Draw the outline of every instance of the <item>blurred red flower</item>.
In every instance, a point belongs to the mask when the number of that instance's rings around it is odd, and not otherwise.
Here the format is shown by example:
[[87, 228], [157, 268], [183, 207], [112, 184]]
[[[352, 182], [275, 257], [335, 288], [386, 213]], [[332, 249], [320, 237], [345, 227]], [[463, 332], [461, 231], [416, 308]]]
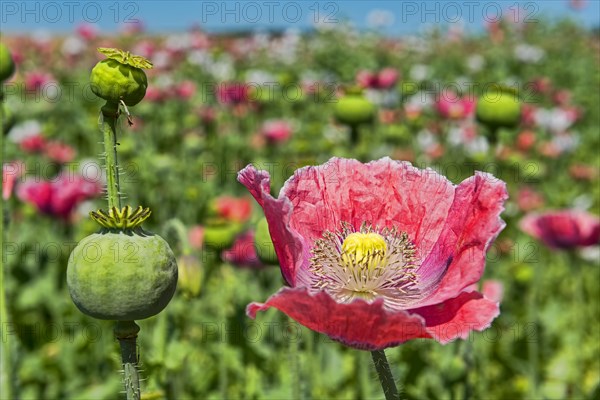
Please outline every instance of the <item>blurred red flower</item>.
[[520, 225], [521, 229], [528, 234], [541, 241], [547, 246], [553, 249], [571, 249], [577, 247], [597, 245], [600, 241], [600, 219], [596, 216], [590, 214], [586, 212], [574, 210], [558, 210], [556, 211], [549, 211], [542, 213], [532, 213], [527, 215], [521, 220]]
[[97, 181], [90, 181], [79, 175], [75, 175], [71, 173], [64, 173], [52, 180], [31, 180], [23, 182], [18, 186], [17, 195], [21, 200], [34, 205], [42, 213], [65, 219], [69, 218], [72, 212], [82, 201], [99, 196], [103, 190], [101, 183]]
[[39, 153], [45, 150], [47, 144], [46, 140], [43, 136], [39, 134], [35, 134], [24, 138], [19, 142], [20, 147], [24, 152], [29, 153]]
[[249, 165], [239, 173], [238, 180], [245, 185], [264, 210], [284, 278], [288, 285], [269, 298], [264, 304], [251, 303], [246, 312], [253, 319], [258, 311], [275, 307], [305, 326], [352, 347], [371, 350], [393, 346], [415, 338], [431, 338], [443, 343], [468, 336], [471, 330], [484, 330], [499, 313], [499, 304], [474, 291], [464, 291], [471, 285], [479, 281], [483, 273], [486, 251], [505, 224], [499, 217], [507, 195], [504, 182], [480, 172], [456, 186], [432, 170], [420, 170], [405, 162], [399, 162], [386, 158], [365, 164], [352, 160], [334, 158], [324, 165], [299, 169], [286, 183], [277, 199], [270, 196], [270, 175]]
[[250, 217], [252, 213], [252, 203], [250, 198], [237, 198], [229, 196], [222, 196], [214, 199], [214, 206], [218, 216], [232, 222], [246, 222]]

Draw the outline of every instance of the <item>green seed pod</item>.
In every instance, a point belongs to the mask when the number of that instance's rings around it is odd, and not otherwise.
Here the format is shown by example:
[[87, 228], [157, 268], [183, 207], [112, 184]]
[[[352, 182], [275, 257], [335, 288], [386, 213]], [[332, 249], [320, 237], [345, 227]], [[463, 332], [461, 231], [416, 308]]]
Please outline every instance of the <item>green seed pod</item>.
[[166, 241], [159, 236], [143, 231], [138, 225], [151, 214], [148, 209], [125, 207], [120, 211], [114, 208], [108, 214], [102, 211], [92, 212], [92, 218], [98, 222], [105, 228], [101, 232], [90, 235], [79, 242], [70, 255], [67, 270], [67, 283], [71, 297], [76, 306], [85, 314], [98, 319], [125, 321], [144, 319], [156, 315], [166, 307], [175, 292], [178, 278], [177, 264], [174, 255]]
[[513, 128], [519, 123], [521, 115], [521, 103], [516, 93], [508, 88], [496, 87], [488, 91], [479, 98], [477, 102], [476, 116], [478, 121], [487, 126], [493, 130], [504, 127], [507, 128]]
[[139, 56], [134, 56], [117, 49], [112, 49], [100, 48], [99, 51], [109, 57], [99, 62], [92, 70], [90, 78], [92, 92], [102, 99], [112, 103], [117, 103], [122, 100], [128, 106], [133, 106], [139, 103], [145, 95], [148, 84], [146, 75], [142, 68], [152, 68], [152, 64], [144, 58]]
[[261, 261], [266, 264], [273, 265], [278, 265], [279, 261], [274, 248], [269, 231], [267, 220], [263, 217], [262, 219], [257, 222], [255, 233], [255, 248], [258, 256]]
[[6, 81], [14, 74], [15, 70], [15, 65], [13, 59], [9, 50], [6, 46], [0, 43], [0, 82]]
[[350, 126], [356, 126], [368, 123], [373, 121], [376, 111], [375, 107], [370, 101], [360, 94], [350, 93], [339, 99], [334, 108], [334, 116], [339, 122]]

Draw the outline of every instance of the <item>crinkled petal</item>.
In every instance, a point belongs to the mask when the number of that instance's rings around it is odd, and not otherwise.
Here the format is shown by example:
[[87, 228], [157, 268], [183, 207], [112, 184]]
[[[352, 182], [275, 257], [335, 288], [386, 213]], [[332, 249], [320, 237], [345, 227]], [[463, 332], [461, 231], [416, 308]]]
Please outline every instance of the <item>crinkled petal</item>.
[[444, 275], [440, 277], [434, 285], [421, 288], [430, 294], [419, 302], [419, 306], [438, 304], [457, 296], [467, 287], [479, 281], [484, 269], [486, 251], [505, 225], [500, 217], [504, 202], [508, 197], [505, 183], [489, 174], [478, 172], [474, 176], [464, 181], [456, 187], [454, 201], [450, 210], [442, 233], [428, 257], [423, 261], [418, 273], [422, 282], [435, 282], [433, 278], [439, 273], [440, 269], [446, 268]]
[[383, 309], [383, 301], [379, 300], [370, 304], [360, 299], [346, 304], [337, 303], [324, 291], [311, 295], [303, 288], [283, 288], [268, 299], [266, 303], [252, 303], [247, 306], [247, 315], [254, 319], [258, 311], [263, 311], [273, 307], [283, 312], [302, 325], [312, 330], [325, 334], [331, 338], [351, 347], [367, 350], [381, 349], [397, 345], [414, 338], [430, 338], [430, 334], [425, 330], [423, 317], [416, 315], [411, 315], [403, 311], [391, 312]]
[[475, 330], [481, 331], [489, 327], [491, 323], [500, 313], [498, 302], [492, 300], [485, 297], [479, 292], [471, 291], [473, 292], [464, 292], [455, 298], [447, 300], [443, 303], [411, 310], [408, 312], [418, 314], [424, 318], [427, 332], [432, 337], [440, 343], [445, 344], [458, 338], [467, 339], [471, 331]]
[[342, 221], [347, 222], [358, 228], [365, 221], [380, 227], [396, 227], [401, 231], [407, 232], [423, 254], [427, 254], [439, 235], [453, 199], [454, 185], [444, 177], [429, 169], [425, 170], [417, 169], [407, 162], [394, 161], [387, 157], [364, 164], [356, 160], [335, 158], [320, 166], [300, 168], [286, 183], [279, 196], [289, 198], [293, 206], [291, 225], [299, 234], [313, 241], [320, 238], [324, 230], [338, 230]]
[[283, 277], [289, 285], [295, 286], [296, 282], [296, 272], [305, 260], [305, 256], [303, 253], [303, 238], [289, 227], [292, 210], [292, 206], [289, 200], [284, 197], [277, 199], [273, 198], [270, 194], [270, 179], [269, 174], [265, 171], [259, 171], [250, 165], [238, 173], [238, 180], [247, 188], [258, 203], [262, 207], [269, 226], [269, 230], [277, 256], [279, 260]]

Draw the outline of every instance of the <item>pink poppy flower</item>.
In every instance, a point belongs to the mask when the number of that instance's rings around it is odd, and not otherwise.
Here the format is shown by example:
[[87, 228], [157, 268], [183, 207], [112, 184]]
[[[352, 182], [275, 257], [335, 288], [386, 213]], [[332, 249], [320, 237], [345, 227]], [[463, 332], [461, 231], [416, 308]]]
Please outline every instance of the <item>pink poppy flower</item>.
[[445, 118], [456, 119], [464, 119], [472, 115], [475, 110], [475, 101], [467, 98], [460, 98], [455, 94], [448, 94], [442, 93], [439, 97], [435, 104], [436, 109], [441, 116]]
[[26, 181], [19, 185], [17, 192], [18, 197], [25, 202], [33, 204], [40, 212], [65, 219], [69, 218], [72, 212], [82, 201], [99, 196], [104, 191], [100, 182], [88, 180], [79, 175], [63, 174], [51, 181], [41, 180], [32, 180]]
[[261, 128], [261, 133], [269, 142], [273, 143], [277, 143], [284, 142], [289, 139], [292, 134], [292, 128], [291, 124], [287, 121], [283, 120], [269, 120], [265, 121]]
[[222, 256], [223, 260], [240, 267], [258, 268], [263, 266], [258, 257], [255, 247], [254, 238], [255, 236], [253, 231], [248, 231], [243, 233], [237, 237], [233, 245], [230, 249], [223, 251]]
[[560, 210], [556, 211], [549, 211], [542, 213], [532, 213], [525, 216], [520, 222], [520, 226], [523, 231], [539, 240], [552, 249], [571, 249], [576, 247], [597, 245], [600, 241], [600, 220], [598, 217], [582, 211], [572, 210]]
[[301, 324], [354, 348], [373, 350], [394, 346], [414, 338], [431, 338], [443, 343], [468, 336], [470, 331], [486, 329], [499, 313], [499, 305], [475, 291], [465, 292], [466, 288], [480, 280], [484, 268], [486, 251], [505, 224], [499, 217], [507, 195], [504, 182], [480, 171], [457, 186], [432, 170], [420, 170], [407, 163], [385, 158], [365, 164], [355, 160], [334, 158], [324, 165], [299, 169], [285, 184], [277, 198], [270, 196], [270, 175], [249, 165], [237, 176], [263, 208], [284, 278], [288, 285], [269, 298], [264, 304], [251, 303], [246, 312], [253, 319], [259, 311], [275, 307]]

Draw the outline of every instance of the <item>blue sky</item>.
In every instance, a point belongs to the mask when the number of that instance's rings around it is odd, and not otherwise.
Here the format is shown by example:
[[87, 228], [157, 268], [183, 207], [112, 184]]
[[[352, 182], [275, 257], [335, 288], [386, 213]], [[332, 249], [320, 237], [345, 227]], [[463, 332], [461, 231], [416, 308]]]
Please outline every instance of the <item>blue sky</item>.
[[310, 28], [317, 19], [324, 24], [336, 24], [347, 18], [360, 28], [368, 27], [368, 17], [373, 10], [380, 10], [379, 19], [391, 23], [383, 30], [390, 34], [404, 34], [415, 33], [431, 25], [463, 24], [467, 30], [480, 30], [485, 20], [493, 20], [507, 13], [521, 5], [522, 9], [516, 17], [524, 22], [529, 22], [544, 16], [551, 18], [570, 17], [589, 27], [600, 26], [600, 0], [588, 0], [587, 5], [581, 12], [570, 9], [567, 0], [519, 1], [513, 0], [477, 1], [462, 0], [458, 1], [343, 0], [337, 1], [302, 0], [288, 1], [267, 0], [261, 1], [244, 0], [236, 1], [173, 1], [159, 0], [121, 1], [13, 1], [3, 0], [0, 4], [0, 26], [3, 33], [28, 32], [39, 30], [62, 33], [72, 31], [74, 26], [86, 22], [94, 24], [104, 33], [118, 32], [126, 24], [141, 20], [149, 32], [180, 32], [196, 24], [209, 32], [219, 32], [246, 29], [260, 29], [294, 27], [300, 29]]

